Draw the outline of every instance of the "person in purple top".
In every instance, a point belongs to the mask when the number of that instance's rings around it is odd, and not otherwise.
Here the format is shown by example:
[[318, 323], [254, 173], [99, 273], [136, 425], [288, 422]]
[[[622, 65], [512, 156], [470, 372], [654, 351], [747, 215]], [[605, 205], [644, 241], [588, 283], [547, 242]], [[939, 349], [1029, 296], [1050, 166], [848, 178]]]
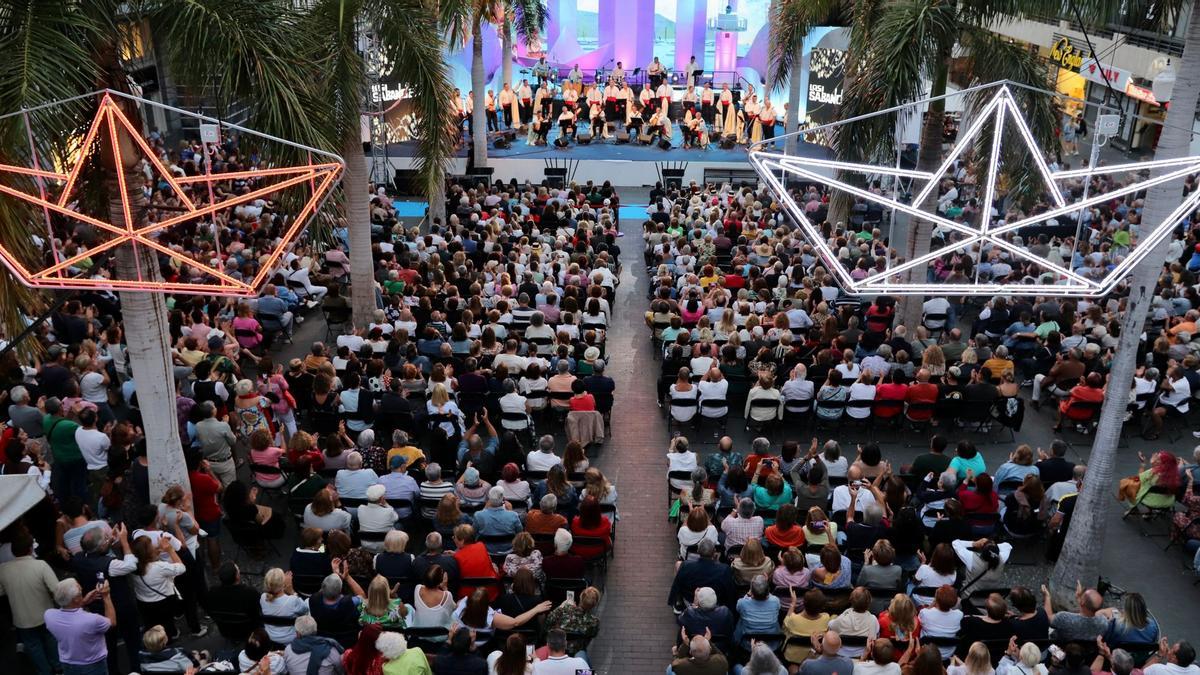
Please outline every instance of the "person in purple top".
[[[66, 579], [58, 583], [54, 593], [54, 599], [59, 608], [46, 610], [44, 616], [46, 627], [58, 641], [58, 652], [64, 675], [107, 675], [108, 671], [105, 634], [116, 622], [115, 609], [110, 596], [108, 582], [102, 582], [92, 591], [85, 595], [76, 579]], [[88, 612], [82, 608], [98, 599], [103, 600], [104, 615]]]

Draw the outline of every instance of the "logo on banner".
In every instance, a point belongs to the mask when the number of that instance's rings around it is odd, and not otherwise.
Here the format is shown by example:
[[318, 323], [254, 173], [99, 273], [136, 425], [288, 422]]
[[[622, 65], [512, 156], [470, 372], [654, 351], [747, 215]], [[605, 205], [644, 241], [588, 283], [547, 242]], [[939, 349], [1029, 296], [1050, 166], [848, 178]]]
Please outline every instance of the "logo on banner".
[[1118, 90], [1124, 90], [1130, 79], [1129, 71], [1113, 66], [1106, 66], [1093, 59], [1086, 59], [1080, 69], [1080, 73], [1085, 79], [1102, 84], [1106, 83]]

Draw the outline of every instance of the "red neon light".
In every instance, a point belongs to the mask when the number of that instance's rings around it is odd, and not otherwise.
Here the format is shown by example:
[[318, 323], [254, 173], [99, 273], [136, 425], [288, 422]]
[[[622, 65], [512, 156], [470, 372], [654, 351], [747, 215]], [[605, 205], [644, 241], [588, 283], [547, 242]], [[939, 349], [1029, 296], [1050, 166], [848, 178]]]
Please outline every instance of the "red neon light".
[[[167, 293], [250, 297], [255, 295], [311, 216], [339, 179], [343, 167], [341, 163], [329, 162], [176, 178], [161, 162], [112, 98], [106, 94], [86, 135], [76, 164], [65, 174], [0, 163], [0, 174], [10, 173], [64, 183], [61, 193], [55, 198], [23, 192], [0, 183], [0, 194], [19, 199], [52, 212], [93, 226], [111, 236], [88, 250], [36, 270], [30, 270], [0, 244], [0, 262], [26, 285], [37, 288], [131, 290]], [[271, 251], [253, 281], [239, 280], [183, 252], [174, 250], [151, 237], [155, 233], [185, 222], [257, 200], [268, 195], [307, 182], [312, 186], [310, 195], [285, 232], [278, 247]], [[121, 227], [73, 210], [68, 206], [82, 167], [96, 147], [97, 136], [107, 130], [108, 142], [118, 166], [126, 166], [126, 153], [121, 148], [120, 133], [129, 134], [138, 150], [157, 171], [187, 210], [157, 223], [137, 227], [124, 172], [117, 175], [125, 227]], [[145, 246], [151, 255], [161, 254], [175, 261], [185, 273], [188, 268], [201, 270], [205, 281], [194, 283], [118, 279], [63, 277], [61, 272], [87, 259], [126, 243], [133, 245], [135, 253]], [[281, 178], [277, 182], [215, 204], [197, 207], [181, 187], [185, 184], [268, 177]]]

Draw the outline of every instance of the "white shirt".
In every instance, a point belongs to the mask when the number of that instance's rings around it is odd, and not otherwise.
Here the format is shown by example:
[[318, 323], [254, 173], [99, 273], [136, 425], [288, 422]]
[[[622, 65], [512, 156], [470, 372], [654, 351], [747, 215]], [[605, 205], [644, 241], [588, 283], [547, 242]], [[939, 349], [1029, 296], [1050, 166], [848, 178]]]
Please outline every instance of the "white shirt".
[[[860, 382], [856, 382], [850, 386], [849, 391], [848, 401], [874, 401], [876, 390], [876, 385]], [[853, 407], [847, 406], [844, 413], [849, 417], [857, 419], [865, 419], [871, 415], [872, 409], [869, 407]]]
[[[681, 471], [690, 472], [697, 468], [697, 457], [695, 453], [690, 450], [686, 452], [670, 452], [666, 454], [669, 462], [668, 471]], [[691, 486], [690, 478], [687, 480], [681, 480], [671, 479], [670, 482], [673, 488], [677, 490], [681, 490]]]
[[349, 334], [337, 336], [336, 345], [339, 347], [345, 346], [349, 348], [352, 353], [358, 353], [363, 345], [365, 344], [365, 339], [359, 335]]
[[174, 578], [185, 573], [187, 568], [181, 563], [172, 563], [156, 560], [147, 566], [145, 574], [140, 576], [135, 575], [133, 586], [137, 600], [148, 603], [161, 601], [176, 596], [176, 589], [173, 582]]
[[86, 462], [88, 471], [99, 470], [107, 468], [107, 453], [111, 445], [111, 440], [107, 434], [95, 429], [86, 429], [80, 426], [75, 433], [75, 440]]
[[[308, 603], [297, 595], [282, 595], [269, 601], [265, 593], [260, 596], [260, 608], [263, 616], [282, 617], [291, 618], [310, 614]], [[266, 623], [264, 628], [269, 638], [279, 644], [290, 644], [295, 638], [294, 627], [290, 625], [284, 626], [279, 626]]]
[[[923, 310], [924, 314], [946, 314], [951, 306], [947, 298], [935, 297], [923, 303]], [[945, 325], [945, 320], [929, 320], [926, 325], [931, 328], [941, 328]]]
[[104, 382], [104, 376], [96, 372], [89, 372], [80, 378], [80, 385], [81, 397], [85, 400], [94, 403], [107, 403], [107, 388]]
[[1170, 663], [1158, 663], [1147, 667], [1142, 671], [1146, 675], [1200, 675], [1200, 666], [1194, 663], [1186, 667], [1182, 667], [1176, 664]]
[[[963, 611], [954, 608], [946, 613], [931, 607], [927, 607], [919, 611], [922, 634], [934, 637], [952, 637], [958, 634], [963, 616]], [[954, 647], [938, 647], [944, 659], [948, 659], [954, 651]]]
[[1008, 543], [1002, 543], [998, 544], [1000, 563], [995, 569], [985, 572], [986, 565], [978, 554], [971, 550], [973, 542], [965, 540], [954, 540], [952, 544], [953, 549], [965, 568], [964, 583], [971, 583], [980, 588], [997, 587], [1004, 574], [1004, 567], [1011, 554], [1012, 545]]
[[[702, 381], [697, 384], [700, 400], [719, 400], [726, 399], [729, 384], [727, 380], [723, 379], [719, 381]], [[703, 415], [707, 417], [722, 417], [726, 415], [728, 411], [728, 406], [719, 408], [701, 408]]]
[[[373, 503], [368, 503], [358, 508], [359, 531], [378, 532], [390, 530], [398, 517], [394, 509], [389, 506], [384, 506]], [[362, 546], [376, 550], [381, 546], [382, 542], [364, 542]]]
[[[850, 503], [850, 494], [848, 485], [842, 485], [834, 488], [832, 499], [832, 512], [845, 511], [849, 509]], [[868, 505], [877, 504], [874, 496], [866, 487], [860, 487], [855, 504], [855, 509], [856, 513], [862, 513]]]
[[551, 467], [562, 464], [561, 457], [553, 453], [546, 453], [539, 450], [528, 452], [526, 466], [527, 470], [534, 471], [548, 471]]
[[586, 670], [590, 672], [591, 668], [587, 662], [580, 658], [569, 656], [551, 656], [544, 660], [533, 663], [533, 675], [575, 675], [580, 670]]

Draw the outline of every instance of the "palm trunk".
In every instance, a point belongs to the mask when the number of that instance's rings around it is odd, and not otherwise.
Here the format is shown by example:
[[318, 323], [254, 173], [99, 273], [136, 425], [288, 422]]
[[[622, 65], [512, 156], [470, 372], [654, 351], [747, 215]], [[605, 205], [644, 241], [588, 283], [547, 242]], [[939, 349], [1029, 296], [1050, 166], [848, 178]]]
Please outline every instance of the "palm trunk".
[[788, 108], [788, 113], [785, 125], [785, 154], [795, 155], [799, 139], [797, 132], [799, 128], [800, 118], [799, 110], [802, 91], [801, 87], [803, 60], [803, 48], [802, 44], [795, 47], [792, 61], [793, 65], [789, 83]]
[[374, 268], [371, 250], [371, 229], [369, 203], [369, 187], [366, 164], [362, 154], [362, 147], [355, 128], [353, 134], [348, 134], [344, 142], [343, 155], [346, 159], [346, 168], [343, 178], [343, 186], [346, 197], [346, 211], [348, 230], [351, 289], [351, 305], [354, 323], [358, 326], [365, 326], [371, 321], [372, 315], [377, 306], [374, 289]]
[[[1056, 605], [1074, 606], [1074, 590], [1077, 579], [1086, 586], [1098, 578], [1112, 491], [1115, 456], [1127, 402], [1124, 395], [1110, 395], [1105, 398], [1088, 463], [1086, 481], [1076, 504], [1060, 557], [1051, 577], [1050, 586]], [[1184, 51], [1168, 112], [1155, 155], [1156, 161], [1184, 157], [1189, 149], [1192, 124], [1200, 95], [1200, 7], [1193, 3], [1193, 10], [1188, 24]], [[1163, 264], [1169, 239], [1164, 240], [1135, 268], [1118, 345], [1109, 375], [1107, 392], [1129, 392], [1136, 367], [1139, 341]], [[1182, 179], [1149, 188], [1142, 222], [1157, 228], [1179, 204], [1183, 188]], [[1160, 175], [1169, 169], [1157, 169], [1151, 174]]]
[[[162, 294], [136, 291], [119, 292], [132, 376], [137, 388], [137, 397], [148, 454], [151, 503], [157, 503], [163, 493], [173, 485], [179, 485], [190, 493], [190, 482], [184, 461], [176, 408], [173, 367], [167, 321], [168, 311]], [[136, 169], [136, 162], [140, 154], [124, 132], [118, 132], [123, 155], [130, 166], [117, 166], [114, 157], [105, 157], [105, 163], [109, 173], [109, 219], [114, 226], [125, 229], [126, 221], [116, 171], [125, 171], [129, 204], [137, 222], [131, 224], [135, 229], [145, 226], [146, 200], [141, 190], [142, 177]], [[116, 269], [119, 279], [160, 280], [156, 256], [147, 249], [135, 252], [132, 245], [124, 244], [116, 249]], [[136, 126], [138, 117], [130, 115]]]
[[[922, 129], [917, 170], [933, 173], [942, 161], [942, 146], [945, 106], [944, 98], [929, 103]], [[915, 226], [910, 230], [906, 244], [904, 261], [909, 261], [930, 252], [933, 223], [923, 218], [915, 218]], [[899, 300], [897, 313], [898, 325], [913, 327], [920, 325], [924, 297], [917, 295], [906, 295]], [[941, 51], [944, 57], [937, 60], [938, 66], [931, 86], [930, 97], [938, 97], [945, 94], [948, 76], [948, 63], [952, 46], [952, 41], [942, 45]], [[927, 264], [921, 264], [908, 270], [907, 279], [908, 283], [925, 283]], [[917, 208], [931, 213], [936, 207], [938, 195], [935, 188]]]
[[472, 32], [472, 62], [471, 69], [473, 97], [473, 112], [472, 117], [473, 131], [472, 135], [473, 157], [474, 166], [481, 167], [487, 165], [487, 135], [485, 101], [485, 90], [486, 86], [483, 57], [483, 42], [481, 21], [476, 17]]
[[512, 26], [507, 14], [499, 27], [502, 34], [501, 36], [502, 52], [501, 57], [502, 81], [498, 88], [503, 90], [503, 84], [512, 84], [513, 55], [513, 35]]

